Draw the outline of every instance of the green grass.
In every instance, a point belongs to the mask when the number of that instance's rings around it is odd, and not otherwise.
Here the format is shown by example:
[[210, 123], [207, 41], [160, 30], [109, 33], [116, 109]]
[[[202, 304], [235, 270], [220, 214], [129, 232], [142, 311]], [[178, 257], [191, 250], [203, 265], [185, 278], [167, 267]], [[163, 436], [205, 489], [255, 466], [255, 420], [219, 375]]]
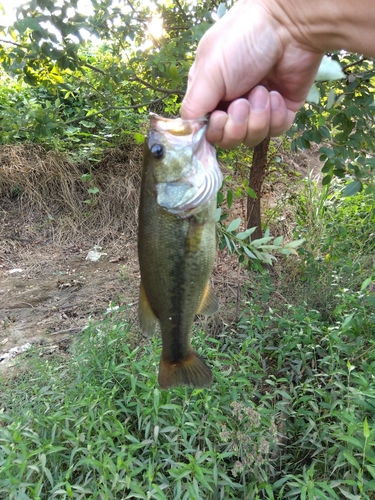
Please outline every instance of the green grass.
[[[161, 392], [156, 384], [161, 340], [139, 342], [135, 327], [112, 313], [104, 322], [90, 325], [72, 347], [69, 358], [40, 359], [37, 354], [25, 359], [23, 368], [16, 378], [0, 381], [0, 499], [165, 499], [169, 500], [268, 499], [332, 499], [373, 500], [375, 495], [375, 322], [373, 280], [374, 247], [369, 238], [371, 211], [352, 210], [352, 203], [363, 204], [360, 198], [331, 201], [327, 192], [320, 217], [300, 217], [296, 230], [303, 234], [306, 226], [315, 235], [302, 250], [299, 259], [285, 261], [276, 274], [275, 270], [255, 273], [244, 291], [240, 318], [215, 337], [200, 331], [195, 332], [194, 345], [213, 368], [214, 382], [209, 390], [181, 388]], [[349, 229], [355, 229], [355, 241], [351, 241], [351, 230], [339, 240], [336, 225], [328, 223], [335, 217]]]

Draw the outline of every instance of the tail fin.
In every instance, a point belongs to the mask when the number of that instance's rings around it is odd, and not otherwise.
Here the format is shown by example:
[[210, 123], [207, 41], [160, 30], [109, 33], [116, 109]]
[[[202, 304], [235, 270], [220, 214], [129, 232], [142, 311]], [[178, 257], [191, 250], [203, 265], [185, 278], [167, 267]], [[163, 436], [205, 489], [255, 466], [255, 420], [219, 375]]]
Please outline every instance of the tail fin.
[[212, 373], [209, 367], [205, 363], [202, 357], [194, 351], [192, 350], [189, 356], [177, 363], [172, 363], [165, 360], [162, 353], [159, 368], [159, 376], [158, 378], [159, 384], [162, 389], [166, 389], [178, 386], [182, 386], [186, 385], [191, 387], [200, 388], [205, 388], [210, 386], [212, 382]]

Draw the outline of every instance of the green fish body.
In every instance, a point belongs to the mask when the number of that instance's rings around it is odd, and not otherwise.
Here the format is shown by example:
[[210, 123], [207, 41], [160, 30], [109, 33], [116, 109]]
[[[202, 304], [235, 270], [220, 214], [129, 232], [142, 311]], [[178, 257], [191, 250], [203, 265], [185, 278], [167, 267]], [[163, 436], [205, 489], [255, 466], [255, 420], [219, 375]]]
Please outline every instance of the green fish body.
[[195, 314], [214, 314], [218, 309], [218, 302], [208, 283], [216, 254], [216, 230], [215, 226], [216, 198], [222, 179], [213, 148], [207, 142], [204, 135], [207, 120], [169, 120], [151, 114], [151, 125], [145, 144], [139, 216], [138, 249], [141, 277], [141, 285], [139, 301], [139, 318], [142, 331], [146, 336], [152, 336], [158, 323], [160, 324], [162, 340], [162, 351], [159, 369], [159, 384], [163, 389], [183, 385], [195, 387], [208, 387], [212, 381], [212, 373], [201, 357], [193, 349], [190, 342], [190, 336]]

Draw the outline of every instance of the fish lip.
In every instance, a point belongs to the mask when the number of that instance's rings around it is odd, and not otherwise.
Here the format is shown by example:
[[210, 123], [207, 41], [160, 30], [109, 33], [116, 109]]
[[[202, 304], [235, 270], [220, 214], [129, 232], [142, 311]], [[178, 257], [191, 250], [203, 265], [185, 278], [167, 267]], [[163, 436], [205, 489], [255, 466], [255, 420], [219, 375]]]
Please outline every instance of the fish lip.
[[185, 120], [181, 118], [166, 118], [161, 116], [154, 113], [149, 113], [149, 116], [151, 129], [160, 132], [168, 132], [173, 135], [189, 135], [195, 133], [201, 129], [202, 127], [206, 127], [209, 121], [209, 115], [204, 115], [206, 116], [200, 118], [194, 119]]

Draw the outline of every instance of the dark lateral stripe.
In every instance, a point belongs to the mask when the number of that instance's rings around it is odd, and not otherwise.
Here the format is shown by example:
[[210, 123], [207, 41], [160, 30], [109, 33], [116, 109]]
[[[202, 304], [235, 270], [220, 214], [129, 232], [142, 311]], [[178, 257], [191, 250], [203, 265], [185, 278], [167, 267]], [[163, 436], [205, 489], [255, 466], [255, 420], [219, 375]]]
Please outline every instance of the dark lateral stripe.
[[[171, 279], [173, 284], [172, 291], [172, 296], [171, 298], [173, 315], [172, 316], [170, 333], [171, 337], [171, 352], [166, 353], [169, 361], [173, 363], [178, 363], [188, 354], [184, 348], [184, 344], [186, 345], [186, 340], [184, 343], [182, 334], [183, 312], [182, 308], [183, 302], [183, 298], [185, 291], [184, 282], [186, 263], [184, 259], [181, 259], [178, 266], [174, 267], [174, 270], [171, 274]], [[184, 335], [189, 334], [189, 331]]]

